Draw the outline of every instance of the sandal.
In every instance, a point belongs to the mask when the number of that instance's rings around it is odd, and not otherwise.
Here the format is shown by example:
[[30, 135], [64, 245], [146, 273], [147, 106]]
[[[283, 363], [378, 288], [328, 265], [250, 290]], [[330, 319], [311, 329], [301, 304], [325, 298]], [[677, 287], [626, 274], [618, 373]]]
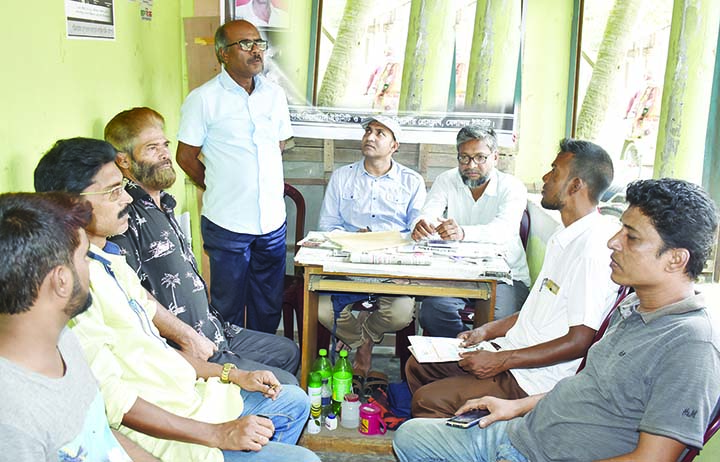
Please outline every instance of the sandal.
[[370, 371], [365, 378], [363, 393], [368, 398], [372, 396], [374, 391], [378, 389], [384, 391], [382, 392], [387, 392], [388, 384], [388, 376], [382, 372], [376, 371]]
[[353, 375], [352, 380], [352, 392], [359, 396], [363, 396], [365, 388], [365, 382], [366, 378], [361, 375]]

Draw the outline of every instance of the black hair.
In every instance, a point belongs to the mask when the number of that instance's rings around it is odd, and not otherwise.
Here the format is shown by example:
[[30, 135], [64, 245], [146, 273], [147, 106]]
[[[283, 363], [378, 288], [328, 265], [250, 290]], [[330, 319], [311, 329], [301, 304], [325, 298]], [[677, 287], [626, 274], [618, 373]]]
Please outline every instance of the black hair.
[[631, 183], [627, 189], [626, 198], [630, 207], [636, 207], [649, 218], [663, 241], [663, 245], [658, 254], [659, 255], [669, 249], [680, 248], [686, 249], [691, 254], [685, 271], [693, 281], [701, 273], [713, 245], [718, 224], [717, 208], [711, 198], [701, 187], [683, 180], [664, 178], [656, 180], [642, 180]]
[[111, 144], [105, 141], [94, 139], [77, 137], [71, 139], [59, 140], [41, 159], [34, 172], [34, 182], [35, 190], [39, 192], [56, 191], [63, 191], [73, 193], [80, 193], [93, 183], [93, 179], [100, 169], [107, 164], [115, 162], [117, 152]]
[[0, 268], [0, 314], [17, 314], [27, 311], [37, 299], [40, 287], [50, 271], [61, 264], [74, 268], [73, 255], [80, 244], [80, 230], [90, 223], [92, 212], [91, 205], [77, 196], [64, 193], [8, 193], [0, 195], [0, 254], [4, 260]]
[[612, 160], [609, 155], [603, 148], [596, 144], [588, 141], [567, 138], [560, 141], [560, 151], [574, 154], [571, 164], [570, 171], [570, 177], [577, 177], [583, 180], [587, 185], [590, 199], [597, 203], [605, 190], [609, 187], [612, 182], [614, 175], [614, 170]]

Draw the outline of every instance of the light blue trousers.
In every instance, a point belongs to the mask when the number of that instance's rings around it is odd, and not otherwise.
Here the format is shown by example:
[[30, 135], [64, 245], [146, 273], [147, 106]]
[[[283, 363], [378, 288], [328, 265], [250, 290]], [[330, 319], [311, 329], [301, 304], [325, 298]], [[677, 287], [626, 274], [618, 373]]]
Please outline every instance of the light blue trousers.
[[494, 462], [498, 461], [517, 462], [528, 462], [528, 460], [513, 447], [506, 433], [507, 421], [497, 422], [486, 428], [476, 426], [466, 429], [452, 427], [445, 425], [446, 419], [431, 419], [419, 418], [407, 421], [397, 430], [393, 443], [394, 450], [400, 462], [431, 462], [456, 461]]
[[244, 408], [241, 416], [261, 414], [270, 418], [275, 426], [275, 432], [270, 442], [259, 451], [223, 451], [225, 462], [247, 461], [262, 462], [269, 461], [317, 462], [321, 461], [314, 453], [305, 448], [295, 445], [307, 421], [309, 413], [309, 399], [306, 393], [299, 387], [290, 385], [284, 385], [280, 394], [275, 401], [266, 398], [259, 392], [240, 391], [244, 401]]

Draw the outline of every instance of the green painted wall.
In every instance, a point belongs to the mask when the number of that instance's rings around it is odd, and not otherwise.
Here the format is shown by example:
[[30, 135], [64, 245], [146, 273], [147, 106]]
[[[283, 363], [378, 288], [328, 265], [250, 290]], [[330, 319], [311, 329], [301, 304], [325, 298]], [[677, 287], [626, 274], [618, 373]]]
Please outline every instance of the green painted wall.
[[[110, 41], [66, 39], [65, 34], [64, 2], [55, 0], [36, 0], [30, 9], [26, 2], [3, 1], [0, 6], [0, 43], [3, 69], [0, 73], [0, 101], [3, 117], [0, 127], [0, 192], [19, 191], [32, 191], [32, 173], [39, 158], [57, 139], [77, 136], [102, 137], [104, 125], [117, 112], [134, 106], [145, 105], [153, 107], [166, 117], [168, 137], [174, 142], [183, 95], [183, 49], [181, 11], [192, 12], [192, 0], [154, 2], [153, 21], [141, 21], [139, 1], [115, 0], [116, 40]], [[178, 181], [173, 189], [181, 192], [182, 181]], [[182, 202], [183, 194], [177, 198]]]
[[526, 183], [540, 184], [542, 175], [549, 170], [550, 163], [557, 153], [559, 140], [566, 135], [566, 113], [569, 79], [568, 72], [571, 56], [572, 22], [575, 2], [571, 0], [534, 0], [529, 2], [524, 2], [526, 7], [522, 56], [522, 93], [519, 110], [518, 148], [519, 152], [515, 165], [516, 169], [515, 174]]

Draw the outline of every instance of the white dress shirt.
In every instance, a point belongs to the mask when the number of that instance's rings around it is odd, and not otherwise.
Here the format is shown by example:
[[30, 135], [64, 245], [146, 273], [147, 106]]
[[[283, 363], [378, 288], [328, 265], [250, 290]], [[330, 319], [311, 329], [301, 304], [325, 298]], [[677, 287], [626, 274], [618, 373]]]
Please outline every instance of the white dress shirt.
[[[618, 286], [610, 280], [610, 250], [607, 246], [608, 239], [618, 230], [617, 223], [594, 212], [557, 231], [549, 239], [542, 268], [520, 312], [515, 325], [502, 337], [493, 340], [504, 349], [519, 349], [543, 343], [567, 335], [570, 327], [583, 325], [597, 330], [615, 301]], [[529, 395], [547, 392], [561, 379], [575, 374], [581, 360], [577, 359], [549, 366], [510, 370], [521, 388]]]
[[[481, 197], [475, 202], [469, 187], [463, 183], [458, 167], [441, 173], [434, 182], [421, 213], [420, 217], [429, 222], [437, 223], [438, 218], [452, 218], [464, 229], [466, 241], [489, 241], [505, 246], [508, 264], [512, 272], [512, 279], [522, 281], [528, 288], [531, 282], [525, 252], [519, 236], [520, 221], [527, 206], [527, 189], [521, 181], [513, 176], [494, 169], [490, 174], [487, 187]], [[412, 224], [413, 229], [419, 219]]]
[[238, 233], [258, 235], [266, 234], [279, 228], [285, 222], [284, 183], [282, 157], [278, 143], [291, 137], [292, 133], [286, 96], [282, 88], [260, 75], [255, 76], [255, 88], [251, 94], [236, 83], [223, 68], [219, 75], [191, 92], [182, 106], [178, 140], [191, 146], [202, 147], [206, 189], [204, 193], [202, 214], [214, 223], [228, 230]]

